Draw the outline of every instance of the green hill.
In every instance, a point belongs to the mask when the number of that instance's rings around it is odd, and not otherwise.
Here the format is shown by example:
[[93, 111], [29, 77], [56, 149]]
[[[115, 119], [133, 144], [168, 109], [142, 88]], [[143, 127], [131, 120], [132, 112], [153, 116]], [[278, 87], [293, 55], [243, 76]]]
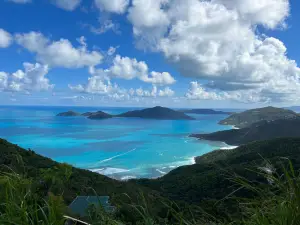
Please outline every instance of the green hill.
[[[250, 180], [252, 185], [270, 187], [276, 191], [275, 187], [268, 184], [269, 180], [259, 173], [251, 171], [263, 168], [277, 168], [276, 173], [282, 174], [281, 166], [287, 163], [286, 158], [289, 158], [294, 166], [295, 171], [300, 169], [300, 138], [282, 138], [273, 140], [253, 142], [233, 150], [216, 151], [197, 158], [195, 165], [179, 167], [163, 177], [156, 179], [142, 179], [125, 182], [117, 181], [92, 172], [75, 168], [65, 164], [60, 164], [39, 155], [30, 150], [25, 150], [4, 140], [0, 139], [0, 174], [13, 171], [34, 182], [34, 194], [40, 196], [39, 202], [43, 202], [44, 195], [49, 202], [49, 192], [58, 195], [62, 194], [64, 201], [68, 204], [78, 195], [92, 195], [96, 194], [111, 196], [112, 204], [118, 207], [118, 218], [125, 224], [148, 224], [152, 225], [165, 224], [179, 224], [183, 217], [186, 225], [207, 224], [227, 224], [231, 221], [251, 220], [252, 214], [248, 218], [240, 207], [240, 201], [233, 198], [225, 198], [232, 193], [237, 197], [244, 197], [248, 203], [254, 199], [259, 199], [259, 204], [263, 200], [266, 207], [263, 212], [264, 214], [273, 200], [272, 206], [277, 206], [278, 192], [270, 193], [273, 199], [263, 199], [238, 185], [234, 185], [232, 180], [240, 175]], [[6, 193], [2, 191], [3, 179], [0, 183], [0, 201]], [[290, 189], [286, 189], [287, 196], [283, 196], [283, 200], [287, 203], [287, 197], [295, 195], [290, 195]], [[2, 218], [2, 213], [6, 205], [0, 205], [0, 223]], [[294, 216], [286, 215], [277, 219], [297, 217], [297, 212]], [[10, 211], [6, 211], [5, 216], [22, 216], [20, 215], [9, 215]], [[238, 222], [234, 224], [263, 224], [261, 223], [242, 223]], [[26, 204], [35, 204], [35, 201], [28, 200]], [[189, 205], [189, 209], [181, 211], [185, 205]], [[288, 203], [294, 206], [294, 197]], [[143, 193], [144, 198], [139, 198], [139, 192]], [[207, 222], [214, 221], [218, 217], [219, 223]], [[272, 214], [266, 214], [268, 218], [273, 218]], [[172, 206], [164, 204], [173, 201]], [[19, 201], [12, 196], [13, 201]], [[283, 224], [296, 224], [294, 223], [279, 223]], [[142, 222], [136, 223], [137, 220]]]
[[248, 143], [253, 141], [273, 139], [283, 137], [300, 137], [300, 119], [283, 119], [279, 120], [269, 121], [264, 121], [253, 124], [251, 126], [240, 129], [235, 129], [223, 131], [220, 131], [208, 134], [194, 134], [190, 136], [192, 137], [213, 141], [221, 141], [226, 143], [230, 145], [239, 145]]
[[[174, 200], [188, 202], [192, 204], [202, 205], [205, 200], [216, 201], [221, 200], [234, 191], [238, 189], [229, 178], [233, 178], [237, 174], [245, 177], [250, 180], [257, 180], [261, 182], [267, 182], [264, 178], [260, 177], [255, 173], [248, 170], [266, 166], [266, 159], [275, 166], [273, 167], [281, 168], [281, 162], [285, 160], [280, 157], [289, 158], [296, 169], [300, 169], [300, 138], [283, 138], [271, 140], [254, 142], [241, 146], [233, 150], [214, 151], [203, 156], [196, 158], [197, 164], [189, 166], [182, 166], [172, 171], [163, 177], [155, 180], [142, 179], [133, 181], [136, 183], [160, 192], [164, 196]], [[234, 194], [245, 197], [249, 193], [241, 190]]]
[[97, 120], [101, 119], [105, 119], [112, 118], [113, 116], [104, 112], [100, 111], [93, 113], [88, 115], [88, 118], [91, 119]]
[[239, 128], [243, 128], [252, 125], [252, 124], [266, 120], [266, 121], [270, 121], [282, 119], [291, 119], [299, 117], [299, 115], [291, 110], [279, 108], [271, 107], [264, 107], [266, 108], [261, 108], [248, 110], [240, 113], [236, 113], [221, 121], [219, 123], [223, 125], [233, 125]]
[[168, 108], [157, 106], [158, 107], [149, 108], [141, 110], [137, 110], [131, 111], [117, 115], [117, 117], [132, 117], [148, 119], [152, 119], [169, 120], [191, 120], [195, 119], [191, 117], [182, 112], [176, 111]]
[[[122, 195], [125, 193], [133, 197], [140, 191], [146, 190], [146, 189], [138, 185], [126, 182], [123, 182], [112, 179], [102, 175], [85, 170], [76, 168], [63, 164], [58, 163], [48, 158], [41, 156], [30, 150], [26, 150], [8, 142], [6, 140], [0, 139], [0, 171], [8, 171], [12, 170], [17, 173], [24, 174], [37, 180], [43, 181], [45, 191], [54, 191], [59, 190], [59, 192], [63, 192], [66, 203], [70, 203], [78, 195], [94, 195], [95, 191], [99, 195], [108, 195], [112, 197], [112, 201], [116, 203], [118, 199], [123, 199]], [[47, 174], [57, 178], [57, 181], [53, 184], [47, 184]], [[69, 167], [71, 176], [66, 182], [64, 173]]]

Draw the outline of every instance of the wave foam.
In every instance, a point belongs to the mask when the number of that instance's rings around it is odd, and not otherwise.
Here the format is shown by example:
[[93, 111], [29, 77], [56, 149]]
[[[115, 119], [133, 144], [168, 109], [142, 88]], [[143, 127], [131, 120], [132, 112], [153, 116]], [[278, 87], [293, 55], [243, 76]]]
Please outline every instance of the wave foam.
[[224, 146], [226, 147], [222, 147], [219, 149], [224, 150], [230, 150], [238, 148], [240, 146]]
[[90, 171], [104, 175], [110, 175], [120, 173], [128, 172], [129, 170], [124, 169], [120, 168], [118, 168], [106, 167], [106, 168], [90, 169]]
[[163, 175], [167, 173], [158, 169], [156, 169], [156, 171]]
[[127, 154], [136, 150], [136, 148], [135, 148], [131, 150], [121, 154], [108, 158], [103, 160], [97, 163], [101, 163], [100, 164], [104, 162], [110, 161], [116, 158]]
[[121, 177], [120, 180], [124, 181], [132, 179], [136, 179], [138, 177], [132, 176], [123, 176], [125, 177]]

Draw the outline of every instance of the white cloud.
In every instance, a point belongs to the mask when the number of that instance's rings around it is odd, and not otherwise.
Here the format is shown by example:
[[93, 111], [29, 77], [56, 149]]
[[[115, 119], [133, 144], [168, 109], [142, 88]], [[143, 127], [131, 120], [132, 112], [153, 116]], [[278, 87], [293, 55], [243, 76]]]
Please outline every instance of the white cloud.
[[211, 92], [204, 89], [198, 88], [199, 95], [205, 98], [219, 98], [218, 92], [227, 94], [234, 99], [248, 101], [247, 95], [251, 94], [250, 100], [265, 101], [284, 101], [288, 99], [295, 99], [295, 95], [300, 95], [300, 70], [295, 61], [289, 59], [286, 55], [287, 51], [285, 45], [278, 39], [261, 34], [256, 30], [258, 25], [268, 29], [272, 29], [285, 27], [285, 20], [289, 14], [289, 0], [213, 0], [209, 1], [189, 0], [133, 0], [133, 4], [129, 9], [128, 17], [133, 26], [133, 32], [140, 46], [147, 46], [150, 50], [162, 52], [167, 60], [178, 69], [182, 75], [194, 78], [210, 80], [206, 87], [213, 87], [216, 92]]
[[4, 30], [0, 28], [0, 48], [6, 48], [10, 46], [12, 42], [12, 38], [11, 34]]
[[110, 46], [108, 50], [107, 51], [107, 55], [110, 56], [114, 55], [118, 47], [119, 46], [116, 47]]
[[7, 88], [8, 80], [8, 74], [4, 72], [0, 72], [0, 90], [6, 89]]
[[98, 8], [103, 11], [111, 12], [112, 13], [123, 14], [126, 10], [129, 4], [129, 0], [95, 0], [95, 3]]
[[159, 85], [168, 85], [172, 84], [176, 82], [174, 78], [167, 72], [163, 72], [161, 73], [153, 71], [149, 73], [149, 69], [147, 64], [143, 61], [137, 61], [134, 57], [133, 59], [128, 57], [122, 57], [118, 55], [114, 58], [113, 63], [113, 65], [108, 69], [104, 71], [107, 75], [108, 77], [112, 77], [125, 79], [130, 80], [136, 78], [144, 82]]
[[51, 84], [48, 78], [46, 78], [49, 69], [47, 65], [42, 65], [38, 63], [34, 64], [29, 63], [25, 62], [27, 63], [23, 63], [24, 68], [24, 72], [23, 70], [19, 70], [14, 73], [9, 75], [9, 74], [2, 72], [0, 72], [0, 90], [4, 91], [17, 92], [22, 92], [29, 93], [33, 91], [46, 91], [52, 89], [55, 85]]
[[69, 88], [74, 91], [81, 92], [83, 92], [91, 94], [100, 94], [104, 95], [123, 92], [123, 90], [119, 88], [117, 84], [110, 84], [112, 83], [108, 80], [104, 80], [103, 77], [97, 76], [93, 76], [89, 78], [88, 77], [88, 81], [86, 85], [82, 85], [80, 84], [75, 86], [69, 85]]
[[70, 90], [78, 92], [84, 92], [85, 91], [85, 87], [83, 85], [79, 84], [74, 86], [69, 84], [68, 86], [70, 89]]
[[31, 0], [9, 0], [7, 1], [19, 4], [23, 4], [30, 3], [33, 1]]
[[271, 101], [271, 98], [262, 95], [261, 90], [257, 89], [252, 90], [236, 91], [219, 91], [212, 89], [208, 89], [206, 88], [201, 84], [195, 81], [190, 83], [190, 86], [185, 96], [187, 99], [192, 100], [218, 100], [216, 101], [223, 100], [231, 100], [244, 103], [255, 103], [260, 102], [267, 103]]
[[167, 86], [164, 90], [160, 90], [158, 95], [161, 97], [172, 97], [175, 93], [173, 90], [168, 87]]
[[135, 101], [139, 101], [138, 97], [139, 98], [148, 98], [165, 97], [169, 97], [173, 96], [175, 92], [168, 87], [159, 90], [154, 84], [151, 89], [142, 89], [144, 88], [132, 89], [134, 88], [126, 89], [121, 87], [115, 83], [111, 83], [110, 80], [102, 76], [97, 76], [95, 72], [94, 75], [89, 78], [87, 84], [68, 85], [69, 89], [75, 92], [104, 96], [114, 100], [120, 101], [129, 100]]
[[100, 26], [98, 27], [96, 27], [90, 24], [82, 24], [83, 27], [87, 27], [93, 33], [97, 35], [100, 35], [105, 33], [109, 31], [113, 31], [114, 33], [119, 34], [121, 33], [119, 29], [119, 25], [118, 23], [114, 23], [112, 20], [108, 19], [103, 20], [101, 16], [98, 21]]
[[195, 100], [223, 100], [223, 97], [215, 92], [211, 91], [207, 91], [202, 85], [197, 82], [191, 82], [190, 85], [190, 87], [187, 93], [186, 92], [186, 96], [188, 99]]
[[223, 4], [229, 9], [236, 9], [240, 15], [243, 20], [249, 21], [253, 24], [260, 24], [265, 26], [268, 28], [276, 28], [277, 24], [284, 25], [284, 20], [289, 14], [289, 8], [290, 8], [288, 0], [215, 0], [214, 2]]
[[51, 2], [55, 5], [60, 8], [68, 11], [72, 11], [74, 10], [80, 5], [81, 1], [82, 0], [51, 0]]
[[100, 64], [102, 60], [103, 56], [99, 52], [95, 51], [89, 51], [85, 42], [85, 38], [81, 37], [79, 40], [81, 43], [79, 47], [74, 47], [70, 41], [66, 39], [61, 39], [58, 41], [51, 41], [42, 34], [37, 32], [29, 32], [31, 33], [17, 34], [14, 36], [18, 44], [22, 46], [28, 50], [36, 54], [37, 61], [47, 64], [52, 67], [77, 68], [88, 66], [92, 66]]
[[[167, 14], [162, 9], [164, 5], [168, 3], [168, 0], [132, 0], [132, 7], [129, 8], [128, 13], [129, 11], [128, 17], [129, 21], [133, 24], [133, 32], [135, 36], [141, 38], [142, 41], [151, 44], [155, 49], [157, 42], [163, 35], [167, 31], [170, 20]], [[143, 42], [140, 46], [144, 46]]]
[[136, 95], [140, 97], [156, 97], [157, 95], [157, 88], [158, 87], [154, 86], [153, 85], [152, 90], [145, 90], [141, 88], [136, 89]]

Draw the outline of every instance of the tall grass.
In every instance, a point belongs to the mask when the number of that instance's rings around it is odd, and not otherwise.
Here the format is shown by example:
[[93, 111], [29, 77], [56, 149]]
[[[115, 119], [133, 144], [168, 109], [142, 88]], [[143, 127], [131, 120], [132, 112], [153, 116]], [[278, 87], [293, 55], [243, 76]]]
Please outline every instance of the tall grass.
[[243, 213], [241, 221], [237, 221], [238, 224], [253, 225], [300, 225], [300, 175], [299, 171], [295, 171], [291, 162], [289, 160], [288, 163], [284, 163], [276, 172], [269, 162], [266, 162], [267, 166], [263, 168], [260, 168], [254, 172], [263, 177], [264, 177], [266, 182], [262, 183], [256, 183], [241, 177], [239, 177], [232, 180], [243, 188], [248, 190], [256, 195], [256, 198], [241, 199], [237, 199], [241, 208]]
[[[241, 212], [238, 218], [236, 217], [230, 221], [226, 221], [208, 214], [202, 208], [182, 208], [173, 202], [157, 202], [157, 204], [163, 204], [167, 210], [164, 214], [164, 218], [158, 217], [153, 212], [153, 206], [150, 207], [146, 199], [142, 193], [137, 193], [139, 201], [136, 203], [130, 203], [126, 205], [131, 209], [131, 213], [139, 219], [133, 224], [142, 225], [217, 225], [230, 224], [253, 225], [300, 225], [300, 176], [299, 171], [295, 171], [290, 161], [275, 170], [268, 161], [267, 166], [252, 171], [260, 177], [260, 182], [247, 180], [248, 179], [238, 176], [231, 178], [233, 182], [239, 185], [238, 189], [244, 189], [253, 194], [252, 197], [244, 198], [238, 198], [230, 196], [231, 200], [235, 200], [238, 204]], [[31, 179], [12, 171], [8, 172], [0, 172], [0, 225], [63, 225], [65, 221], [62, 215], [69, 214], [63, 200], [62, 196], [55, 196], [49, 192], [45, 198], [39, 191], [39, 181]], [[94, 225], [111, 225], [126, 224], [125, 219], [121, 223], [122, 217], [117, 218], [115, 214], [108, 213], [101, 207], [91, 207], [88, 212], [87, 221]], [[57, 169], [59, 176], [66, 177], [70, 177], [70, 171], [68, 166], [63, 166], [62, 175]], [[58, 181], [52, 179], [49, 171], [44, 171], [44, 177], [51, 178], [56, 185]], [[228, 218], [234, 218], [229, 215]]]
[[62, 197], [56, 197], [50, 194], [45, 200], [36, 194], [37, 190], [31, 179], [25, 178], [18, 174], [12, 172], [10, 173], [1, 173], [0, 176], [0, 224], [7, 225], [5, 224], [22, 225], [62, 225], [64, 222], [63, 215], [65, 208]]

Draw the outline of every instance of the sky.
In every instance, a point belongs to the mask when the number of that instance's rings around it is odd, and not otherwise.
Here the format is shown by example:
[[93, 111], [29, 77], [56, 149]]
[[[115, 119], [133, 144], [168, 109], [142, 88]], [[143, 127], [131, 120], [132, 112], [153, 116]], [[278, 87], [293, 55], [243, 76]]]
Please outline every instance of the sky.
[[97, 106], [138, 106], [142, 107], [159, 105], [179, 108], [183, 107], [200, 108], [247, 108], [267, 106], [291, 106], [300, 105], [300, 68], [297, 63], [300, 62], [300, 2], [296, 0], [119, 0], [0, 0], [0, 105], [52, 105]]

